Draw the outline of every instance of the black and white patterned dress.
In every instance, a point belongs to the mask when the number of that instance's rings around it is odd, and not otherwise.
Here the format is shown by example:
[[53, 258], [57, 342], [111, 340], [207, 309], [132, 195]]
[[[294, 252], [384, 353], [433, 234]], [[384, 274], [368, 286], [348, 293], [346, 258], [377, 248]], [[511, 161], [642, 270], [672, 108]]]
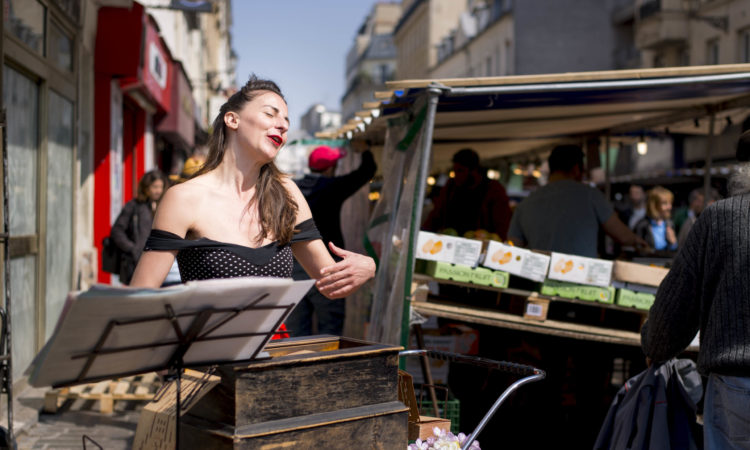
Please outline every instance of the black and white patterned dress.
[[187, 240], [173, 233], [161, 230], [152, 230], [143, 250], [147, 251], [178, 250], [177, 259], [182, 281], [254, 276], [291, 278], [292, 274], [293, 262], [291, 243], [320, 239], [321, 237], [312, 218], [298, 224], [290, 244], [280, 245], [276, 242], [255, 248], [203, 238], [195, 240]]

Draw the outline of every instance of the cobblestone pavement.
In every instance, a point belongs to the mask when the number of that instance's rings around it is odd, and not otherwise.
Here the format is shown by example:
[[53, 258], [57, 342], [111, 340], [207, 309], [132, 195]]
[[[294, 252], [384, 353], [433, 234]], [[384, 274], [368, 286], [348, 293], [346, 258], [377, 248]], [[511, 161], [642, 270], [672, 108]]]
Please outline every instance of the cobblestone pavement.
[[[139, 415], [139, 411], [116, 411], [111, 414], [102, 414], [94, 410], [87, 410], [75, 411], [70, 410], [54, 414], [40, 414], [38, 422], [26, 430], [22, 430], [16, 438], [18, 449], [50, 449], [59, 450], [84, 448], [83, 437], [86, 436], [104, 449], [111, 450], [127, 449], [131, 448]], [[87, 440], [86, 449], [99, 449], [97, 445]]]
[[[52, 449], [57, 450], [84, 449], [83, 436], [87, 436], [102, 448], [108, 450], [131, 449], [140, 411], [146, 403], [133, 401], [114, 401], [114, 413], [108, 414], [99, 413], [99, 402], [79, 400], [65, 402], [55, 415], [41, 412], [45, 390], [29, 390], [19, 395], [14, 404], [14, 427], [17, 449]], [[97, 449], [100, 447], [87, 440], [85, 449]]]

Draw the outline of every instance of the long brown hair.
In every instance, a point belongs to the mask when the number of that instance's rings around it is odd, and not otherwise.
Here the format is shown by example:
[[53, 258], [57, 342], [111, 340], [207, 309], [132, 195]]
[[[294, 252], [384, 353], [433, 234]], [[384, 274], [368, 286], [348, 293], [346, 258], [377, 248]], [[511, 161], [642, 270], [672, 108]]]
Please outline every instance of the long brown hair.
[[[255, 239], [259, 240], [272, 234], [283, 246], [291, 241], [297, 216], [298, 206], [283, 184], [283, 174], [272, 161], [261, 167], [255, 193], [247, 206], [248, 211], [255, 201], [258, 208], [260, 224], [260, 234]], [[223, 160], [225, 154], [227, 142], [227, 131], [224, 119], [225, 114], [229, 112], [239, 113], [245, 105], [259, 95], [268, 92], [272, 92], [284, 99], [280, 89], [273, 81], [259, 79], [253, 74], [244, 86], [230, 97], [221, 107], [219, 113], [213, 123], [213, 130], [208, 142], [209, 152], [205, 162], [199, 171], [193, 177], [201, 175], [217, 168]]]
[[149, 201], [149, 194], [148, 190], [152, 184], [158, 180], [162, 180], [164, 192], [169, 186], [169, 180], [165, 174], [159, 170], [155, 169], [145, 173], [138, 182], [138, 189], [136, 197], [137, 201], [144, 203]]

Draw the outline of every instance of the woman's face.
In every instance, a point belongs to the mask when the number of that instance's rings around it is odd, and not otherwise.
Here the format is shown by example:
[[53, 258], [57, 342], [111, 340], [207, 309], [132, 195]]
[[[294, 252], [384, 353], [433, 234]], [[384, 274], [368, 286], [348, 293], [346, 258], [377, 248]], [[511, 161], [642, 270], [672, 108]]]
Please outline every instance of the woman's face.
[[235, 129], [237, 133], [236, 137], [241, 147], [248, 150], [265, 162], [271, 161], [286, 142], [289, 125], [287, 104], [278, 94], [267, 92], [257, 96], [251, 101], [247, 103], [241, 111], [237, 113], [236, 122], [228, 122], [225, 115], [225, 122], [231, 129]]
[[147, 189], [148, 196], [150, 200], [154, 202], [158, 202], [163, 194], [164, 188], [164, 182], [160, 179], [158, 179], [151, 183]]
[[672, 201], [670, 199], [666, 198], [661, 198], [659, 201], [659, 207], [661, 214], [661, 219], [669, 219], [671, 216], [672, 205]]

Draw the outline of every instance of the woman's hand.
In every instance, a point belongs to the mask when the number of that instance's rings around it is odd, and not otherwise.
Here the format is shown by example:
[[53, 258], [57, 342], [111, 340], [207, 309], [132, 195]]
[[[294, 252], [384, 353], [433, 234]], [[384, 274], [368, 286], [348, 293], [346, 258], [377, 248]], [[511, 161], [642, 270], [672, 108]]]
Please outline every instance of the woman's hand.
[[671, 226], [667, 226], [666, 229], [666, 239], [670, 245], [674, 245], [677, 241], [676, 235], [674, 230]]
[[346, 297], [354, 292], [367, 281], [374, 276], [376, 268], [373, 258], [339, 248], [332, 243], [329, 243], [329, 247], [332, 253], [344, 259], [343, 260], [324, 268], [320, 272], [322, 277], [316, 282], [316, 286], [320, 292], [330, 299], [334, 299]]

